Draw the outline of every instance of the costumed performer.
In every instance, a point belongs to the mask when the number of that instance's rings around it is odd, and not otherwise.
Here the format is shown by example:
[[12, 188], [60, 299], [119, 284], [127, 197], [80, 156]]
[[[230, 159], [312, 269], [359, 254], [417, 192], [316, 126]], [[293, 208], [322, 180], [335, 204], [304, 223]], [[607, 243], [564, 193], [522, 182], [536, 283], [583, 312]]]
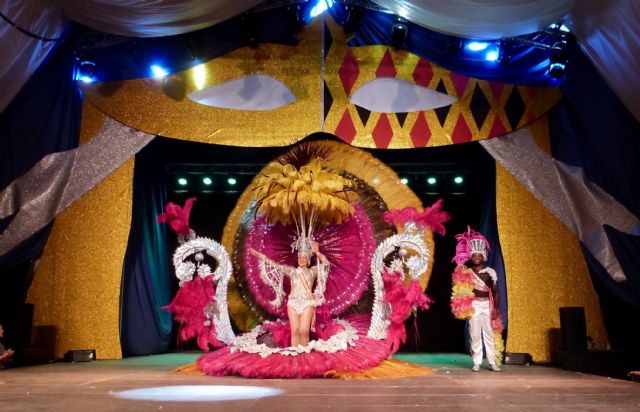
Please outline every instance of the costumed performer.
[[[260, 274], [263, 281], [268, 284], [274, 286], [273, 277], [278, 278], [280, 287], [275, 287], [276, 299], [270, 303], [277, 308], [282, 304], [282, 277], [289, 277], [291, 288], [287, 303], [287, 312], [291, 330], [291, 346], [306, 346], [309, 342], [309, 335], [315, 316], [315, 308], [324, 303], [324, 294], [329, 267], [329, 263], [325, 256], [319, 251], [317, 242], [310, 240], [305, 236], [296, 241], [293, 246], [297, 251], [298, 268], [279, 264], [254, 249], [249, 250], [252, 254], [260, 259]], [[317, 259], [317, 266], [310, 267], [311, 259], [314, 253]], [[316, 285], [312, 293], [312, 286], [315, 281]]]
[[[502, 339], [502, 323], [499, 310], [499, 291], [496, 271], [485, 264], [491, 247], [486, 238], [480, 233], [474, 231], [469, 227], [467, 232], [456, 235], [457, 244], [455, 256], [453, 260], [457, 265], [453, 275], [452, 311], [458, 319], [469, 319], [469, 326], [473, 364], [472, 371], [479, 371], [482, 363], [483, 353], [483, 343], [490, 370], [497, 372], [501, 370], [499, 366], [503, 344]], [[498, 342], [499, 350], [495, 349]], [[470, 267], [465, 265], [470, 261]]]

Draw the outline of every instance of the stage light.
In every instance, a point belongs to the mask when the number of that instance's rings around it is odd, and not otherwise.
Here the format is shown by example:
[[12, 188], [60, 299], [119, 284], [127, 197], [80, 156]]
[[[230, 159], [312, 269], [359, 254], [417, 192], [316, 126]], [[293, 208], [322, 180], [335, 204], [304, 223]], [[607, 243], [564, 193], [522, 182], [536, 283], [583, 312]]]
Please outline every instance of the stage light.
[[552, 62], [549, 67], [548, 73], [550, 77], [558, 79], [563, 77], [565, 72], [565, 65], [564, 63], [556, 62]]
[[563, 77], [565, 73], [565, 70], [568, 59], [568, 39], [566, 35], [563, 35], [554, 45], [554, 51], [549, 60], [549, 64], [548, 75], [552, 78], [558, 79]]
[[204, 184], [208, 186], [212, 184], [213, 182], [213, 180], [209, 177], [204, 177], [202, 180]]
[[311, 8], [310, 13], [310, 17], [313, 18], [321, 14], [333, 6], [333, 0], [318, 0], [315, 6]]
[[496, 42], [477, 41], [473, 40], [464, 43], [464, 49], [471, 55], [477, 56], [477, 58], [492, 62], [498, 62], [501, 58], [501, 51], [500, 44]]
[[94, 82], [96, 79], [96, 68], [95, 63], [87, 60], [79, 61], [75, 79], [83, 82], [88, 84]]
[[494, 61], [492, 62], [498, 61], [500, 55], [499, 50], [490, 50], [492, 51], [488, 51], [485, 56], [485, 60], [490, 61]]
[[475, 41], [470, 41], [466, 43], [465, 48], [466, 49], [473, 52], [482, 51], [486, 49], [486, 48], [491, 44], [487, 42]]
[[275, 396], [283, 394], [283, 390], [275, 388], [262, 386], [250, 386], [240, 385], [236, 386], [226, 385], [186, 385], [182, 386], [171, 386], [153, 387], [133, 389], [113, 392], [113, 396], [121, 399], [163, 402], [202, 402], [225, 401], [257, 399]]
[[238, 182], [237, 181], [235, 178], [231, 177], [227, 179], [228, 184], [233, 186], [234, 185]]
[[431, 185], [432, 185], [436, 184], [437, 180], [435, 177], [428, 177], [427, 179], [427, 183]]
[[87, 76], [80, 76], [80, 77], [76, 79], [79, 80], [83, 82], [84, 83], [89, 84], [94, 82], [95, 80], [94, 78]]
[[404, 177], [400, 179], [401, 183], [407, 185], [409, 181], [407, 178]]
[[454, 182], [457, 184], [461, 184], [465, 181], [464, 180], [462, 176], [455, 176], [454, 178]]
[[556, 23], [549, 25], [549, 29], [556, 30], [558, 30], [565, 33], [569, 33], [570, 31], [569, 27], [567, 26], [563, 23], [561, 24]]
[[158, 65], [154, 64], [155, 65], [151, 65], [150, 69], [153, 77], [157, 79], [161, 79], [169, 74], [168, 70]]
[[188, 180], [186, 178], [182, 177], [179, 177], [177, 181], [180, 186], [186, 186], [188, 184]]
[[204, 87], [206, 80], [206, 68], [204, 64], [200, 64], [202, 65], [195, 66], [193, 69], [193, 77], [195, 85], [198, 90], [202, 90]]
[[404, 42], [408, 35], [408, 21], [400, 17], [396, 17], [395, 22], [391, 28], [391, 45], [395, 48], [400, 48]]

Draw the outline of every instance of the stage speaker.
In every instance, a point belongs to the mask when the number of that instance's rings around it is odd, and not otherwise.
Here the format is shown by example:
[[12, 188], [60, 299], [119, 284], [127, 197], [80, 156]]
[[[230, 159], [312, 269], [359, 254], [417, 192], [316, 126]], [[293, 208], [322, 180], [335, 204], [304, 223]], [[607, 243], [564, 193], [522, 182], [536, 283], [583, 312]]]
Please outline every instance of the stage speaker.
[[506, 352], [504, 356], [504, 364], [509, 365], [525, 365], [527, 366], [532, 363], [532, 356], [528, 353], [518, 353]]
[[561, 331], [563, 343], [563, 349], [568, 352], [585, 352], [587, 349], [587, 343], [586, 324], [584, 308], [582, 307], [560, 307], [560, 317]]
[[85, 362], [92, 361], [96, 360], [96, 352], [94, 348], [90, 350], [70, 350], [65, 353], [65, 361], [70, 362]]

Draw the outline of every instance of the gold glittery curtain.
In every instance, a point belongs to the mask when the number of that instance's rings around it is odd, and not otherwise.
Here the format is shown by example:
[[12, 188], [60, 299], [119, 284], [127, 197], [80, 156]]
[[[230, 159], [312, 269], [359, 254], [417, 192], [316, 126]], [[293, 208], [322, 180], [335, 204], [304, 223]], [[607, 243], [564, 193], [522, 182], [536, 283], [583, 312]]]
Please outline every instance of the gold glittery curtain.
[[[300, 45], [290, 46], [271, 44], [261, 44], [254, 48], [244, 47], [209, 61], [197, 67], [173, 74], [161, 80], [152, 78], [100, 83], [84, 86], [85, 95], [96, 107], [122, 123], [151, 134], [192, 141], [238, 146], [282, 146], [292, 144], [308, 135], [321, 129], [321, 69], [322, 29], [321, 19], [316, 19], [313, 23], [305, 28], [298, 37]], [[297, 100], [293, 103], [274, 110], [262, 111], [237, 110], [217, 108], [197, 103], [186, 97], [189, 93], [253, 74], [268, 75], [284, 83], [292, 92]], [[198, 84], [196, 73], [205, 73], [203, 84]]]
[[[34, 325], [53, 325], [57, 328], [56, 356], [61, 357], [69, 349], [96, 349], [98, 358], [105, 359], [118, 359], [122, 357], [119, 336], [120, 288], [123, 260], [128, 238], [131, 218], [133, 158], [57, 217], [35, 274], [33, 283], [28, 294], [28, 302], [35, 304]], [[81, 136], [81, 144], [95, 134], [105, 120], [105, 116], [89, 103], [85, 102], [83, 108]]]
[[[607, 338], [598, 298], [594, 290], [577, 238], [529, 192], [501, 166], [497, 164], [496, 176], [498, 229], [504, 260], [507, 279], [509, 333], [507, 343], [507, 351], [530, 353], [535, 361], [550, 361], [549, 330], [560, 327], [559, 308], [566, 306], [579, 306], [585, 308], [588, 334], [601, 346], [606, 346]], [[529, 127], [539, 146], [549, 153], [548, 119], [546, 116]]]

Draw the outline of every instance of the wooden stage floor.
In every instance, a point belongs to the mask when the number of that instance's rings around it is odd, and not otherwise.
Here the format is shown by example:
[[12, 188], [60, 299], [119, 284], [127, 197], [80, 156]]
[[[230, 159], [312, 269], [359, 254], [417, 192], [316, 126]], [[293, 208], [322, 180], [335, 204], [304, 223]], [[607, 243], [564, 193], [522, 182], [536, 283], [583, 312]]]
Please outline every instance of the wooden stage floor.
[[120, 411], [316, 411], [469, 411], [495, 412], [504, 411], [640, 411], [640, 383], [589, 375], [541, 366], [507, 366], [499, 373], [487, 371], [471, 372], [470, 357], [458, 354], [399, 355], [398, 358], [433, 367], [433, 376], [409, 379], [344, 381], [329, 379], [297, 380], [251, 380], [235, 377], [216, 377], [181, 375], [173, 372], [174, 367], [192, 362], [197, 354], [182, 353], [132, 358], [119, 361], [99, 361], [87, 363], [58, 363], [0, 371], [0, 411]]

